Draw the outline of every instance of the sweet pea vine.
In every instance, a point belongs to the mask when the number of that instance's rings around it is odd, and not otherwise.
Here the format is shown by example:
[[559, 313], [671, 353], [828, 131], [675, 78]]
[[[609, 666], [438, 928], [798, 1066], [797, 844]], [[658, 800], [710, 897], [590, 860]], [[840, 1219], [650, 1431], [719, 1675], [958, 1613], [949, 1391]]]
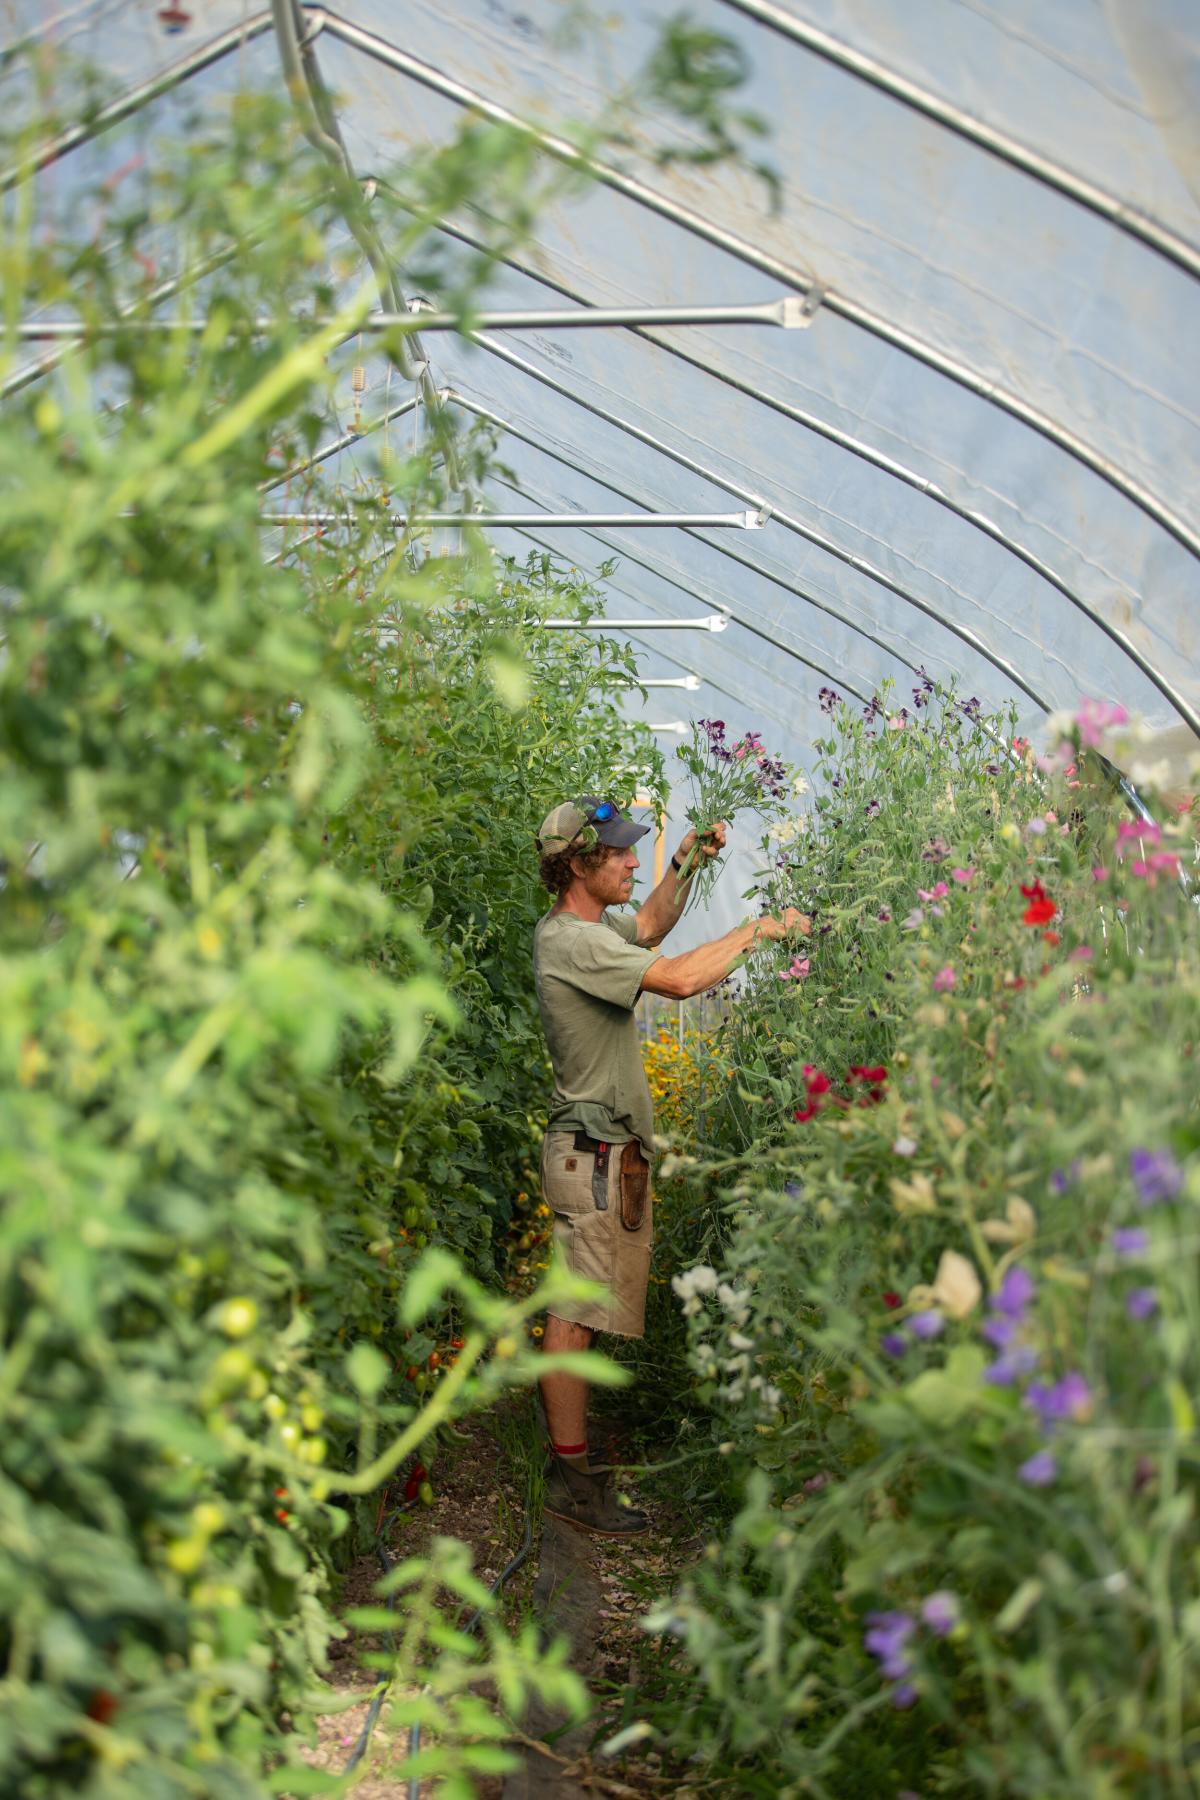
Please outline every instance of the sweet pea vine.
[[703, 903], [711, 892], [719, 873], [719, 859], [701, 855], [701, 839], [720, 821], [731, 822], [740, 813], [752, 813], [768, 824], [784, 816], [795, 785], [795, 773], [783, 760], [766, 751], [759, 733], [749, 732], [730, 746], [723, 719], [701, 719], [693, 724], [691, 741], [682, 745], [677, 753], [692, 781], [692, 797], [684, 812], [696, 833], [696, 842], [683, 861], [679, 879], [692, 881], [692, 898]]

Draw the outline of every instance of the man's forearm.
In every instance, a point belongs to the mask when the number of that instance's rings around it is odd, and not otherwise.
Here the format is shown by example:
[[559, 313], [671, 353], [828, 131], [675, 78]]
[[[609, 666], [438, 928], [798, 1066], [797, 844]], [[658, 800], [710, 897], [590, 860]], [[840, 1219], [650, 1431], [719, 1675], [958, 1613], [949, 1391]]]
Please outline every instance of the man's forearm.
[[724, 980], [740, 957], [753, 947], [760, 934], [760, 922], [752, 921], [737, 926], [721, 937], [675, 957], [658, 959], [647, 971], [642, 985], [650, 991], [672, 998], [687, 998], [704, 991]]
[[692, 873], [681, 880], [673, 864], [669, 863], [662, 880], [642, 904], [638, 914], [638, 937], [640, 942], [652, 947], [660, 942], [682, 917], [692, 878]]

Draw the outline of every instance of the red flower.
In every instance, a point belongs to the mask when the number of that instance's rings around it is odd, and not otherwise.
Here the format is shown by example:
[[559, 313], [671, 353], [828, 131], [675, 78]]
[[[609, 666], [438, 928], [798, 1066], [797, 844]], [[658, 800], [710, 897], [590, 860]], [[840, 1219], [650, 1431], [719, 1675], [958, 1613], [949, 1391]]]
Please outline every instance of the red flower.
[[803, 1109], [797, 1109], [794, 1113], [794, 1121], [799, 1122], [806, 1122], [815, 1116], [820, 1109], [820, 1102], [811, 1102]]
[[1031, 903], [1023, 913], [1023, 923], [1032, 927], [1047, 925], [1054, 917], [1058, 909], [1056, 904], [1046, 893], [1039, 880], [1035, 880], [1031, 887], [1021, 884], [1020, 892]]
[[1058, 946], [1061, 942], [1060, 934], [1056, 931], [1049, 929], [1042, 932], [1042, 937], [1045, 942], [1052, 946]]
[[119, 1699], [109, 1691], [102, 1689], [97, 1689], [90, 1698], [86, 1711], [86, 1716], [100, 1725], [107, 1725], [119, 1709], [120, 1703]]
[[829, 1091], [831, 1085], [830, 1078], [813, 1065], [803, 1065], [803, 1071], [809, 1096], [824, 1094]]
[[847, 1080], [860, 1080], [870, 1084], [881, 1084], [887, 1080], [887, 1069], [882, 1066], [870, 1066], [852, 1065], [848, 1072]]
[[902, 1297], [897, 1292], [888, 1290], [882, 1296], [885, 1305], [888, 1309], [893, 1310], [898, 1309], [902, 1304]]

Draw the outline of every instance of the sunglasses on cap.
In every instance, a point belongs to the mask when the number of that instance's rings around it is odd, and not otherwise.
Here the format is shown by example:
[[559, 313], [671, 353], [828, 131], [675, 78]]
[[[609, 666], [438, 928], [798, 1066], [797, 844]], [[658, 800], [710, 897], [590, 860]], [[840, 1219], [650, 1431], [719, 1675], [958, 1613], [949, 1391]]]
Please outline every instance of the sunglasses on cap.
[[619, 810], [612, 802], [602, 801], [588, 809], [584, 809], [583, 802], [579, 801], [575, 803], [583, 814], [585, 824], [604, 824], [617, 817]]

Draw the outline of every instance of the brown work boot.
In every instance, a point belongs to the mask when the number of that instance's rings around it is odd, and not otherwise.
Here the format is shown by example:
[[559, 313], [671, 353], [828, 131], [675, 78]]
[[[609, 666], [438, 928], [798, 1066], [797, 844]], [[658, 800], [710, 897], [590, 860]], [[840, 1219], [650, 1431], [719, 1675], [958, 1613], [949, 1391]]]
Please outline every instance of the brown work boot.
[[614, 1469], [581, 1469], [551, 1453], [543, 1511], [580, 1529], [611, 1538], [625, 1538], [640, 1534], [648, 1528], [649, 1520], [643, 1512], [619, 1502], [613, 1488]]

